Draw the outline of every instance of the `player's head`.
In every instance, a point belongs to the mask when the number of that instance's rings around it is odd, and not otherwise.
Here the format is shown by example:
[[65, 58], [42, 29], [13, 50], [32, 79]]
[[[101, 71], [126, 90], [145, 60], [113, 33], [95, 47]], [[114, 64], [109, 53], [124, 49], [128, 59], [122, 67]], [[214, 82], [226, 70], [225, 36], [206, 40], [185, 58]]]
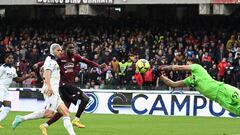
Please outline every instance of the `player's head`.
[[186, 62], [187, 65], [195, 64], [199, 64], [199, 60], [195, 58], [188, 58]]
[[73, 55], [74, 54], [75, 44], [72, 42], [66, 42], [64, 45], [64, 51], [69, 55]]
[[60, 45], [56, 43], [53, 43], [50, 47], [50, 54], [56, 57], [59, 57], [62, 51], [62, 49]]
[[11, 53], [6, 53], [4, 57], [4, 61], [5, 63], [10, 65], [13, 64], [14, 60], [13, 54]]

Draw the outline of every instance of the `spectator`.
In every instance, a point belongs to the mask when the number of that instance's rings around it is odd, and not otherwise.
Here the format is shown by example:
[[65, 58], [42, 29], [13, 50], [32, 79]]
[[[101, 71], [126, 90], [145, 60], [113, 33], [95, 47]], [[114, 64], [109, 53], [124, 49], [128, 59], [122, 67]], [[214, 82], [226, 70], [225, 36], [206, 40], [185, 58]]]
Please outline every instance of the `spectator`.
[[201, 61], [204, 63], [205, 62], [211, 63], [212, 61], [212, 59], [210, 55], [208, 55], [208, 51], [207, 53], [206, 51], [202, 57]]
[[143, 76], [144, 84], [146, 87], [145, 89], [150, 90], [154, 89], [153, 88], [153, 86], [154, 82], [153, 84], [154, 78], [154, 73], [152, 69], [148, 70], [146, 73], [145, 72]]
[[22, 55], [22, 59], [25, 60], [26, 56], [27, 50], [23, 44], [21, 45], [20, 54]]
[[226, 68], [224, 78], [224, 82], [231, 85], [234, 85], [234, 67], [230, 64], [232, 63], [228, 63], [228, 66]]
[[228, 67], [228, 62], [227, 64], [226, 58], [221, 59], [223, 60], [218, 64], [218, 72], [219, 70], [218, 75], [218, 80], [223, 81], [224, 81], [224, 77], [226, 68]]
[[201, 62], [202, 60], [202, 66], [208, 70], [212, 67], [212, 57], [207, 53], [209, 52], [205, 52], [203, 56], [202, 57]]
[[240, 74], [240, 54], [239, 52], [234, 60], [233, 64], [234, 70], [234, 77], [233, 75], [234, 79], [234, 85], [238, 87], [239, 89], [240, 85], [240, 76], [239, 78]]
[[216, 63], [215, 65], [214, 63], [211, 69], [210, 67], [209, 73], [212, 77], [213, 79], [217, 80], [218, 78], [218, 71]]
[[167, 64], [169, 64], [173, 61], [174, 57], [174, 55], [171, 47], [170, 49], [169, 47], [168, 51], [167, 55], [166, 53]]
[[228, 55], [227, 62], [232, 64], [234, 60], [233, 53], [230, 52]]
[[113, 73], [114, 71], [117, 75], [119, 72], [119, 61], [115, 58], [117, 57], [113, 57], [113, 58], [111, 62], [111, 68], [113, 69]]
[[122, 87], [126, 82], [125, 79], [126, 72], [128, 65], [129, 64], [125, 61], [124, 57], [120, 63], [119, 61], [119, 82]]
[[230, 52], [232, 48], [233, 48], [235, 43], [237, 43], [237, 40], [236, 40], [234, 35], [231, 35], [231, 37], [228, 41], [226, 45], [226, 49]]
[[192, 45], [191, 47], [190, 45], [187, 51], [187, 57], [190, 58], [192, 57], [194, 53]]
[[34, 48], [30, 49], [30, 52], [28, 52], [26, 57], [29, 58], [30, 58], [29, 61], [29, 66], [31, 67], [32, 66], [39, 61], [39, 54], [37, 48]]
[[240, 47], [237, 47], [235, 54], [235, 57], [233, 58], [237, 58], [240, 53]]
[[23, 57], [22, 54], [21, 54], [19, 49], [17, 48], [15, 53], [14, 54], [14, 60], [20, 61], [20, 59], [21, 61]]
[[225, 49], [224, 44], [221, 44], [219, 48], [218, 53], [215, 55], [217, 55], [216, 58], [217, 63], [218, 63], [224, 58], [228, 55], [226, 55], [227, 53], [227, 51]]

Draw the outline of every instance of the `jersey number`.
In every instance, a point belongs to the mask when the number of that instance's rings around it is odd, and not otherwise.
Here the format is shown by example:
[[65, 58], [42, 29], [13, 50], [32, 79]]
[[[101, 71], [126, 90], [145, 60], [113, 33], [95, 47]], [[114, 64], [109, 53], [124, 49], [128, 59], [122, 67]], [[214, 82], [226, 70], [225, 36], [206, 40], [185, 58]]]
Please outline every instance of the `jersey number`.
[[239, 94], [235, 91], [232, 95], [233, 100], [234, 99], [238, 99], [239, 98]]

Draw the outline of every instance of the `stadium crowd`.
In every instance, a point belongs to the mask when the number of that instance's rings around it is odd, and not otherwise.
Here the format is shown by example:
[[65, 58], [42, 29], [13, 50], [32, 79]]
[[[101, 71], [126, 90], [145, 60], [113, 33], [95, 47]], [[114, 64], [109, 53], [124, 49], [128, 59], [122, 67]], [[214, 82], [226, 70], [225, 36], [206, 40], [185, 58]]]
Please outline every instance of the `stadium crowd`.
[[[230, 84], [235, 86], [240, 87], [240, 81], [238, 76], [240, 75], [240, 33], [237, 33], [236, 29], [232, 29], [229, 24], [220, 25], [217, 21], [207, 24], [200, 20], [196, 20], [192, 23], [164, 22], [133, 19], [124, 19], [122, 18], [116, 19], [101, 17], [87, 17], [77, 18], [71, 17], [70, 19], [57, 18], [50, 20], [35, 20], [20, 22], [12, 24], [6, 20], [2, 19], [0, 29], [0, 46], [1, 56], [6, 51], [14, 52], [14, 56], [18, 74], [20, 76], [24, 76], [32, 70], [32, 66], [39, 61], [43, 61], [49, 52], [49, 47], [52, 43], [56, 42], [62, 45], [65, 41], [71, 41], [75, 42], [77, 47], [76, 52], [85, 57], [100, 64], [105, 63], [109, 66], [109, 70], [103, 73], [98, 68], [91, 68], [87, 65], [83, 63], [79, 63], [79, 67], [76, 71], [77, 76], [75, 80], [77, 85], [83, 88], [116, 89], [139, 89], [166, 90], [168, 89], [158, 78], [153, 72], [146, 72], [142, 79], [135, 72], [135, 61], [140, 58], [149, 60], [153, 69], [157, 68], [159, 65], [174, 64], [184, 64], [187, 58], [197, 58], [202, 65], [206, 68], [213, 78]], [[35, 77], [27, 80], [21, 85], [26, 86], [40, 87], [41, 81], [40, 76]], [[166, 73], [171, 79], [176, 80], [184, 79], [188, 74], [181, 72], [171, 72]]]

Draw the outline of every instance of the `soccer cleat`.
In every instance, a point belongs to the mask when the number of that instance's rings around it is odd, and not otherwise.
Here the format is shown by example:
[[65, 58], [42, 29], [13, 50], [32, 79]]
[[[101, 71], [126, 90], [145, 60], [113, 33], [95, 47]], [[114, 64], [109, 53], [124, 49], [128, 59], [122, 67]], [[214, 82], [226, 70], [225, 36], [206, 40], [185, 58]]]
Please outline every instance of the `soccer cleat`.
[[79, 128], [83, 128], [87, 127], [78, 120], [72, 120], [73, 127], [74, 126], [75, 126]]
[[4, 128], [1, 124], [0, 126], [0, 129]]
[[43, 125], [45, 124], [41, 124], [40, 126], [41, 132], [42, 130], [42, 135], [47, 135], [47, 128]]
[[14, 131], [17, 127], [22, 121], [19, 115], [17, 115], [12, 123], [12, 127]]

